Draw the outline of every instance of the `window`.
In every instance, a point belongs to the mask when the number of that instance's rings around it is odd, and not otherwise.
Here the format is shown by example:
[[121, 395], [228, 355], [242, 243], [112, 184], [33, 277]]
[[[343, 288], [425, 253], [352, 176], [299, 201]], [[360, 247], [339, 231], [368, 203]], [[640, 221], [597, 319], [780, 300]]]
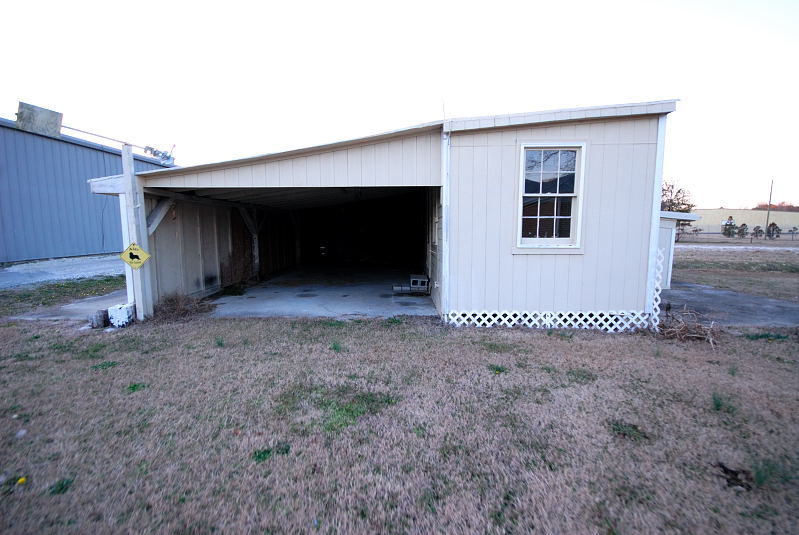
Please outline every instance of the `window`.
[[524, 145], [522, 156], [523, 161], [521, 195], [521, 220], [519, 230], [519, 242], [520, 246], [573, 247], [577, 244], [578, 226], [578, 196], [581, 147], [555, 147]]

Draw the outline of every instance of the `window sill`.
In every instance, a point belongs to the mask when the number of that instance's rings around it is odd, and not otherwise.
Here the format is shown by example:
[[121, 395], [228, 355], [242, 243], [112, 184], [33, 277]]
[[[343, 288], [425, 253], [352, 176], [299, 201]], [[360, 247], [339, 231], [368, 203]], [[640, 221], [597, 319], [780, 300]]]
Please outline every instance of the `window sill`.
[[580, 246], [564, 245], [529, 245], [525, 246], [513, 246], [511, 249], [511, 254], [516, 255], [573, 255], [584, 254], [584, 247]]

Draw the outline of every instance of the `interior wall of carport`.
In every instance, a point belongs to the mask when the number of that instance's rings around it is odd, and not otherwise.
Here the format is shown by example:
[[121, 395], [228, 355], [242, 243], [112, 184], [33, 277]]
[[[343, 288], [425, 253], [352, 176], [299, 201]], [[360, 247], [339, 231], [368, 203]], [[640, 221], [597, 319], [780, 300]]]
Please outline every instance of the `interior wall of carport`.
[[[177, 294], [198, 297], [210, 295], [228, 286], [255, 278], [252, 242], [252, 236], [238, 210], [233, 207], [196, 204], [177, 201], [150, 237], [151, 267], [155, 303], [168, 296]], [[287, 214], [259, 211], [252, 214], [259, 227], [259, 265], [258, 278], [265, 278], [295, 265], [295, 236], [292, 222]], [[151, 212], [161, 197], [146, 196], [147, 212]]]
[[[177, 294], [198, 297], [212, 294], [224, 287], [251, 278], [253, 273], [251, 236], [242, 219], [235, 209], [229, 207], [202, 205], [177, 201], [172, 207], [149, 239], [153, 296], [155, 303], [168, 296]], [[146, 196], [147, 210], [149, 214], [161, 198]]]

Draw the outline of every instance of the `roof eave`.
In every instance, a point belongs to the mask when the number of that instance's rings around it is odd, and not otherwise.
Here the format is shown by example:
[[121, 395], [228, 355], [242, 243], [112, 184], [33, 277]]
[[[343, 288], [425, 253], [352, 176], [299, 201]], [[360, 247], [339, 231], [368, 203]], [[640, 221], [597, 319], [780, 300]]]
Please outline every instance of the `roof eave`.
[[675, 111], [677, 99], [648, 102], [578, 108], [506, 115], [452, 119], [427, 123], [371, 136], [281, 152], [225, 161], [185, 167], [176, 167], [139, 173], [136, 174], [144, 178], [169, 176], [209, 171], [256, 164], [310, 154], [327, 152], [347, 147], [376, 142], [393, 138], [442, 129], [446, 132], [464, 131], [566, 121], [588, 120], [648, 115], [663, 115]]
[[404, 136], [424, 133], [441, 129], [443, 121], [437, 121], [416, 126], [365, 137], [298, 149], [220, 162], [184, 167], [176, 167], [136, 173], [143, 178], [160, 177], [180, 174], [211, 171], [221, 169], [251, 165], [277, 160], [317, 153], [323, 153], [343, 148], [382, 141]]
[[444, 130], [450, 132], [519, 126], [544, 123], [615, 118], [648, 115], [665, 115], [676, 110], [677, 99], [668, 100], [566, 109], [504, 115], [452, 119], [444, 122]]

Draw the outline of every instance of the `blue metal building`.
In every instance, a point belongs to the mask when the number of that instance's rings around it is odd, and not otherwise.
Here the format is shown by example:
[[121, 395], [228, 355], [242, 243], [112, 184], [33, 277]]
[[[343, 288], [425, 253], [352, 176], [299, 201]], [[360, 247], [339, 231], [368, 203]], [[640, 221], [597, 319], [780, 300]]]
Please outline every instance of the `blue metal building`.
[[[14, 121], [0, 118], [0, 262], [5, 262], [119, 252], [123, 248], [118, 197], [91, 194], [86, 181], [89, 178], [120, 174], [122, 170], [120, 150], [67, 136], [51, 137], [18, 129]], [[154, 159], [135, 156], [135, 171], [144, 171], [170, 167]]]

